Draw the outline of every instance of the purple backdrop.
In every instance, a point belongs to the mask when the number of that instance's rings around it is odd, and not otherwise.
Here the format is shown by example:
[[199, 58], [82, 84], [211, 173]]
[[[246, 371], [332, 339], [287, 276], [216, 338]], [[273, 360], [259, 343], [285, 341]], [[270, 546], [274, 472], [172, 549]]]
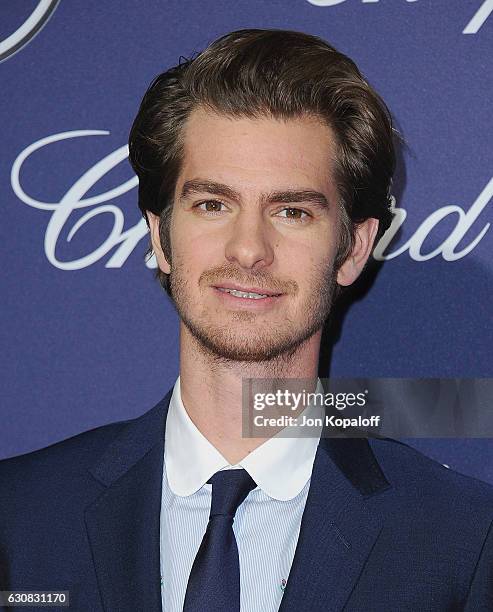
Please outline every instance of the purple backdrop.
[[[407, 143], [400, 160], [394, 192], [399, 210], [391, 244], [380, 243], [378, 275], [369, 290], [347, 310], [332, 353], [332, 374], [348, 376], [439, 376], [472, 377], [493, 376], [491, 308], [493, 281], [491, 198], [493, 194], [493, 155], [491, 149], [491, 60], [493, 49], [493, 0], [280, 0], [148, 1], [141, 3], [87, 0], [82, 3], [25, 0], [0, 6], [1, 108], [2, 139], [0, 173], [3, 219], [1, 226], [3, 302], [2, 400], [0, 410], [0, 458], [40, 447], [101, 424], [142, 414], [163, 396], [178, 374], [177, 317], [143, 260], [147, 241], [136, 203], [136, 180], [126, 159], [126, 142], [129, 128], [148, 83], [160, 71], [204, 47], [218, 35], [244, 27], [290, 28], [320, 35], [353, 58], [387, 102]], [[416, 446], [455, 469], [493, 482], [493, 445], [490, 440], [416, 440]]]

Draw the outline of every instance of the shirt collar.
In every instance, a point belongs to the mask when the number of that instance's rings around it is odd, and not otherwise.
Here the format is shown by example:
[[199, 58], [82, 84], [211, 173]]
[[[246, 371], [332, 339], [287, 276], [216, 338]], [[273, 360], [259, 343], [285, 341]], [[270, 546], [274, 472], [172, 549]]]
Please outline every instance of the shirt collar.
[[[211, 444], [190, 419], [181, 399], [180, 376], [175, 383], [167, 415], [165, 437], [165, 466], [168, 483], [173, 493], [180, 496], [188, 496], [200, 489], [214, 473], [222, 469], [237, 467], [244, 468], [267, 495], [278, 500], [287, 500], [293, 498], [300, 493], [310, 478], [314, 460], [320, 437], [321, 427], [316, 428], [314, 437], [272, 437], [255, 449], [235, 466], [231, 466], [218, 450]], [[311, 416], [321, 417], [323, 413], [322, 406], [308, 406], [304, 411]], [[318, 379], [316, 392], [324, 394], [324, 388]]]

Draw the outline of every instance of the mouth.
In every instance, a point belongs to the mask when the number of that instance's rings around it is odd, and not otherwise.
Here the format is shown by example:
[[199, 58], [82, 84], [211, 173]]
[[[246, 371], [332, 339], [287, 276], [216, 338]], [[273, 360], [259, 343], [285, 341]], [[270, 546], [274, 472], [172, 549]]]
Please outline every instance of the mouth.
[[238, 298], [255, 300], [279, 297], [283, 294], [269, 290], [253, 287], [242, 287], [231, 285], [214, 286], [214, 289], [224, 293], [226, 293]]
[[244, 308], [257, 310], [267, 308], [277, 304], [284, 294], [257, 287], [242, 287], [228, 283], [212, 287], [214, 291], [224, 305], [233, 308]]

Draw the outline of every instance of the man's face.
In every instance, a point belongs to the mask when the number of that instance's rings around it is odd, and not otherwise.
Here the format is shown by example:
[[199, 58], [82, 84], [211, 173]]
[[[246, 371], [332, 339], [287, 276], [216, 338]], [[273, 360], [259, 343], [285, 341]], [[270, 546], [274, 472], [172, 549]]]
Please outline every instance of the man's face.
[[179, 314], [188, 331], [216, 356], [239, 361], [262, 361], [289, 354], [320, 330], [329, 311], [335, 278], [333, 265], [337, 249], [339, 226], [338, 197], [331, 170], [335, 153], [334, 137], [330, 129], [318, 119], [302, 118], [283, 121], [265, 117], [259, 119], [231, 118], [196, 108], [187, 122], [184, 134], [184, 160], [176, 186], [170, 231], [172, 257], [171, 270], [160, 248], [156, 217], [150, 220], [154, 246], [161, 270], [170, 274], [171, 291]]

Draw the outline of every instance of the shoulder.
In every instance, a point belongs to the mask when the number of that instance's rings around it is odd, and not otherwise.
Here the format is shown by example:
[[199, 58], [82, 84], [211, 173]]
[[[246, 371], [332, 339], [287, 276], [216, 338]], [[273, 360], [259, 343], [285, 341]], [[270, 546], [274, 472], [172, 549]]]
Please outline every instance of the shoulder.
[[[385, 592], [400, 585], [398, 592], [409, 598], [412, 589], [416, 602], [433, 599], [433, 609], [455, 609], [459, 605], [461, 610], [489, 610], [493, 601], [493, 486], [459, 473], [429, 458], [407, 444], [392, 439], [370, 439], [369, 444], [373, 454], [367, 457], [371, 470], [366, 470], [367, 475], [375, 472], [384, 485], [357, 499], [365, 511], [367, 520], [378, 525], [378, 535], [358, 587], [361, 601], [373, 597], [374, 593]], [[358, 449], [358, 445], [352, 444], [352, 450]], [[365, 460], [361, 452], [360, 462]]]
[[81, 433], [43, 448], [0, 461], [0, 484], [2, 488], [6, 487], [13, 493], [17, 493], [23, 490], [29, 491], [30, 487], [37, 489], [41, 486], [47, 487], [52, 483], [64, 484], [75, 483], [104, 452], [107, 447], [118, 435], [130, 420], [107, 424]]
[[396, 495], [415, 507], [420, 506], [424, 511], [441, 513], [445, 522], [451, 518], [461, 516], [465, 519], [474, 515], [481, 515], [489, 523], [493, 518], [493, 486], [487, 483], [455, 471], [428, 457], [405, 443], [390, 439], [372, 439], [370, 444], [381, 469], [394, 490]]
[[101, 494], [103, 487], [91, 474], [89, 469], [103, 454], [108, 446], [119, 434], [127, 422], [123, 421], [98, 427], [38, 450], [0, 461], [0, 490], [9, 493], [0, 497], [0, 563], [2, 554], [10, 550], [23, 550], [22, 542], [26, 539], [32, 544], [48, 535], [64, 541], [68, 532], [73, 539], [80, 532], [83, 519], [83, 510], [90, 502]]
[[[164, 437], [163, 428], [172, 391], [172, 388], [156, 405], [137, 417], [104, 425], [79, 434], [41, 449], [0, 461], [0, 488], [9, 487], [12, 493], [22, 497], [29, 496], [31, 488], [40, 494], [42, 486], [58, 490], [66, 487], [72, 490], [91, 488], [98, 475], [94, 470], [105, 458], [110, 459], [114, 469], [118, 470], [118, 466], [137, 459], [140, 454]], [[0, 511], [2, 506], [0, 498]]]

